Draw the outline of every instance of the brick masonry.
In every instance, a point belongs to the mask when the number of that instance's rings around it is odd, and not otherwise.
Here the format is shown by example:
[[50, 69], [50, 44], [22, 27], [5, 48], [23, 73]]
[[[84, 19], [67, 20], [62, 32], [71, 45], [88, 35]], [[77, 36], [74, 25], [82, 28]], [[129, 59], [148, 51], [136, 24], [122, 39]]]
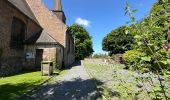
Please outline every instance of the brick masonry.
[[[36, 52], [37, 49], [43, 49], [43, 59], [46, 60], [50, 60], [56, 56], [57, 63], [60, 67], [61, 69], [64, 65], [67, 67], [74, 62], [74, 40], [71, 35], [67, 32], [67, 26], [51, 11], [42, 3], [42, 0], [25, 0], [28, 4], [33, 12], [35, 16], [38, 21], [38, 23], [33, 20], [27, 16], [6, 0], [0, 0], [0, 48], [3, 48], [3, 53], [1, 61], [0, 72], [0, 76], [7, 75], [12, 73], [16, 73], [22, 70], [23, 69], [33, 69], [35, 68]], [[26, 27], [25, 39], [29, 38], [35, 34], [39, 31], [43, 29], [59, 43], [54, 45], [40, 44], [25, 45], [25, 46], [24, 50], [14, 50], [10, 48], [11, 32], [12, 23], [13, 17], [15, 17], [21, 20], [25, 23]], [[28, 59], [26, 57], [28, 53], [32, 55], [32, 57]]]
[[26, 25], [27, 29], [26, 36], [26, 38], [31, 36], [33, 34], [42, 29], [41, 28], [41, 27], [34, 22], [25, 15], [22, 13], [11, 4], [5, 0], [0, 0], [0, 48], [3, 48], [3, 52], [1, 64], [2, 64], [0, 68], [0, 77], [3, 73], [3, 75], [17, 72], [21, 70], [23, 65], [23, 62], [25, 58], [24, 50], [14, 50], [10, 49], [10, 44], [11, 32], [11, 28], [13, 17], [16, 17], [23, 21]]
[[[74, 50], [75, 50], [74, 47], [74, 40], [70, 34], [68, 33], [67, 32], [67, 27], [63, 21], [61, 20], [63, 20], [62, 16], [65, 17], [63, 12], [57, 12], [53, 11], [55, 12], [49, 11], [49, 10], [42, 1], [43, 0], [26, 0], [33, 12], [38, 21], [43, 28], [58, 42], [64, 47], [64, 63], [65, 67], [67, 67], [74, 62], [75, 57]], [[62, 59], [60, 56], [58, 59], [62, 60]]]

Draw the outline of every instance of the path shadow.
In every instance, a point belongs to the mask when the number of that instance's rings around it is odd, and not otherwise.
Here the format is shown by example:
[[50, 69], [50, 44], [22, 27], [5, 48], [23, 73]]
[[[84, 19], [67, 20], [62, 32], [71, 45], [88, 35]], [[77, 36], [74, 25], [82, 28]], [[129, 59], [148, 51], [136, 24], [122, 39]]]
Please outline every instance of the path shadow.
[[74, 66], [81, 66], [81, 62], [82, 61], [78, 60], [76, 61], [71, 65]]
[[39, 71], [37, 70], [31, 70], [25, 71], [27, 70], [23, 70], [21, 71], [16, 73], [12, 73], [8, 75], [0, 76], [0, 78], [4, 78], [14, 76], [25, 74], [35, 72]]
[[45, 86], [42, 86], [42, 88], [36, 91], [35, 91], [29, 95], [27, 95], [21, 98], [23, 100], [95, 100], [102, 95], [100, 94], [103, 90], [104, 89], [97, 88], [95, 84], [96, 83], [97, 83], [99, 87], [100, 85], [104, 84], [100, 81], [92, 79], [84, 80], [78, 78], [71, 81], [66, 81], [59, 83], [49, 85], [51, 84], [49, 84]]
[[32, 82], [28, 83], [30, 82], [24, 82], [26, 83], [15, 84], [5, 83], [7, 84], [0, 85], [0, 100], [16, 100], [14, 99], [21, 95], [25, 92], [26, 92], [27, 89], [30, 89], [38, 87], [40, 85], [34, 85], [38, 83], [39, 82], [30, 83]]
[[63, 70], [67, 70], [77, 66], [81, 66], [81, 62], [82, 61], [78, 60], [76, 61], [68, 67], [61, 69]]

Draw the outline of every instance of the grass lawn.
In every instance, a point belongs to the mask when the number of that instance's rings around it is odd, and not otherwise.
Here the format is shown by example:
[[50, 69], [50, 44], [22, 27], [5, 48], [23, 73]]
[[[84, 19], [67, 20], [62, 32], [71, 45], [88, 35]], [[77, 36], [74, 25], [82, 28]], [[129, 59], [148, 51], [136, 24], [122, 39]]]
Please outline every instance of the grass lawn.
[[113, 67], [115, 66], [119, 66], [118, 70], [119, 69], [120, 69], [124, 67], [124, 66], [119, 64], [111, 65], [107, 64], [109, 65], [106, 64], [102, 65], [103, 64], [98, 64], [85, 62], [84, 63], [83, 62], [84, 66], [90, 75], [94, 78], [98, 79], [99, 80], [106, 81], [113, 80], [113, 71], [118, 69], [116, 68], [118, 67]]
[[[86, 61], [84, 61], [83, 64], [86, 70], [92, 78], [94, 78], [101, 81], [103, 85], [98, 87], [103, 89], [102, 92], [104, 97], [108, 100], [150, 100], [164, 100], [164, 96], [158, 80], [155, 74], [147, 74], [149, 73], [141, 74], [136, 72], [123, 69], [124, 67], [123, 65], [113, 64], [101, 64], [93, 63]], [[169, 93], [170, 87], [170, 82], [165, 78], [164, 78], [161, 76], [163, 80], [162, 81], [165, 86], [164, 90], [165, 90], [167, 97], [169, 97], [170, 95], [170, 91]]]
[[8, 100], [15, 99], [16, 97], [21, 95], [29, 90], [34, 88], [36, 87], [42, 82], [49, 78], [48, 76], [41, 76], [41, 72], [39, 71], [35, 72], [33, 72], [21, 73], [17, 75], [5, 77], [4, 78], [0, 77], [0, 100]]

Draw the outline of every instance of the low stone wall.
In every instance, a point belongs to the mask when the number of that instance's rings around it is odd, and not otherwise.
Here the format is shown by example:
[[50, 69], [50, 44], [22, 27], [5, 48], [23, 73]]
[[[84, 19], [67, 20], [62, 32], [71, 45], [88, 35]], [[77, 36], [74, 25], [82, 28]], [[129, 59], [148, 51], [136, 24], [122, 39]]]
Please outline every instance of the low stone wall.
[[1, 59], [0, 73], [0, 77], [3, 76], [9, 75], [12, 74], [17, 73], [23, 70], [23, 63], [21, 63], [25, 60], [21, 58], [3, 58], [5, 59]]

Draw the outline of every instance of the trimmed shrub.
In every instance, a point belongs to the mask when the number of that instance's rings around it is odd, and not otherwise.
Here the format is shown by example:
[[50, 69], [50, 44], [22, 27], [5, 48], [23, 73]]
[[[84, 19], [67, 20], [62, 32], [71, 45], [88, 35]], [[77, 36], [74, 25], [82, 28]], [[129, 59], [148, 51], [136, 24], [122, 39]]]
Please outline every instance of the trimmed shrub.
[[127, 69], [135, 70], [139, 68], [140, 66], [141, 68], [141, 58], [144, 54], [142, 52], [135, 50], [128, 50], [130, 51], [126, 51], [123, 55], [123, 59], [124, 63], [125, 64]]

